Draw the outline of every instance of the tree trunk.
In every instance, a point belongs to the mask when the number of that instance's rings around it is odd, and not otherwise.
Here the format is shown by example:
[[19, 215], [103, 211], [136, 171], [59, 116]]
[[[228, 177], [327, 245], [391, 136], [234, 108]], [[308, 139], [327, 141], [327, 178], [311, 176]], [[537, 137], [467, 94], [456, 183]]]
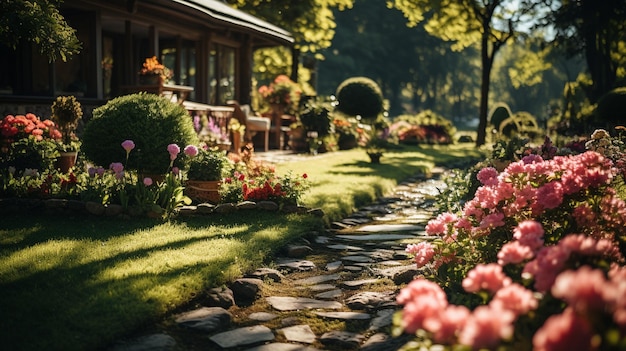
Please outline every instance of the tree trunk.
[[485, 144], [486, 138], [487, 115], [488, 111], [488, 99], [490, 84], [490, 74], [492, 63], [492, 59], [495, 52], [492, 52], [492, 56], [490, 58], [489, 51], [488, 34], [483, 34], [481, 42], [481, 63], [482, 67], [481, 78], [481, 91], [479, 113], [479, 123], [477, 129], [477, 133], [476, 146], [481, 146]]

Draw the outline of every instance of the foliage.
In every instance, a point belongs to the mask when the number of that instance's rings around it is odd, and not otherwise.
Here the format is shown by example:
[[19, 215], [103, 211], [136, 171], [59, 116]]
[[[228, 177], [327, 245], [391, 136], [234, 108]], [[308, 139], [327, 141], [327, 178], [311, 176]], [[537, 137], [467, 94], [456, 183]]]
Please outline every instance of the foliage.
[[219, 193], [222, 202], [237, 203], [243, 201], [272, 201], [276, 202], [280, 205], [291, 205], [298, 204], [304, 193], [309, 189], [310, 184], [306, 173], [299, 177], [293, 175], [291, 171], [281, 176], [277, 175], [274, 167], [264, 162], [256, 160], [252, 151], [245, 148], [241, 156], [231, 155], [231, 160], [234, 165], [230, 174], [225, 177], [220, 185]]
[[621, 87], [619, 88], [615, 88], [604, 95], [598, 100], [597, 107], [594, 114], [594, 126], [610, 129], [618, 125], [626, 125], [626, 87]]
[[625, 25], [623, 19], [626, 14], [626, 1], [622, 0], [607, 2], [600, 2], [592, 0], [582, 0], [580, 1], [560, 1], [545, 19], [549, 23], [553, 26], [556, 35], [554, 41], [556, 45], [565, 47], [570, 56], [578, 55], [584, 57], [592, 82], [590, 89], [586, 91], [587, 97], [591, 103], [596, 103], [599, 98], [617, 86], [620, 78], [624, 79], [626, 63], [624, 59], [624, 38], [620, 33], [624, 32]]
[[[613, 159], [617, 165], [624, 156], [624, 144], [619, 140], [612, 140], [606, 131], [596, 131], [587, 145], [595, 150], [576, 155], [558, 156], [561, 152], [547, 140], [541, 147], [525, 149], [522, 160], [510, 159], [511, 163], [501, 172], [483, 163], [475, 176], [481, 185], [474, 190], [468, 189], [473, 180], [467, 183], [468, 191], [448, 200], [471, 197], [462, 207], [449, 206], [457, 212], [444, 212], [428, 223], [425, 231], [436, 239], [408, 245], [407, 251], [413, 253], [417, 264], [432, 283], [422, 279], [415, 280], [400, 292], [397, 301], [406, 307], [396, 321], [404, 330], [419, 335], [415, 345], [425, 345], [425, 340], [446, 345], [463, 345], [474, 349], [487, 348], [491, 349], [520, 347], [527, 349], [551, 349], [555, 347], [591, 349], [592, 340], [602, 350], [620, 349], [623, 338], [624, 322], [619, 316], [623, 307], [614, 301], [626, 288], [620, 280], [624, 278], [624, 237], [619, 230], [626, 222], [625, 204], [612, 187], [621, 176], [614, 172]], [[618, 295], [604, 294], [596, 295], [585, 287], [598, 291], [620, 291]], [[576, 333], [578, 337], [576, 346], [566, 346]], [[546, 333], [553, 336], [548, 343]]]
[[334, 132], [333, 118], [331, 113], [332, 107], [329, 102], [320, 97], [315, 97], [307, 100], [300, 112], [299, 119], [306, 131], [312, 132], [316, 132], [318, 137], [323, 137]]
[[567, 82], [564, 88], [563, 95], [563, 108], [561, 113], [556, 115], [548, 121], [548, 127], [550, 131], [560, 135], [569, 136], [586, 134], [592, 132], [589, 129], [593, 127], [592, 119], [596, 106], [595, 104], [591, 104], [585, 93], [589, 88], [591, 84], [590, 78], [584, 74], [580, 74], [577, 78], [575, 82]]
[[516, 4], [516, 11], [509, 11], [510, 2], [504, 1], [477, 2], [470, 0], [466, 0], [455, 2], [441, 6], [443, 2], [426, 0], [408, 1], [395, 0], [389, 2], [390, 6], [401, 10], [407, 19], [410, 27], [425, 21], [425, 28], [430, 34], [453, 42], [452, 50], [461, 50], [474, 45], [480, 46], [482, 70], [480, 109], [476, 144], [479, 146], [484, 144], [486, 137], [487, 111], [490, 77], [494, 57], [502, 46], [517, 36], [522, 26], [534, 19], [538, 6], [531, 1], [522, 1]]
[[286, 75], [279, 75], [268, 85], [264, 85], [259, 88], [258, 91], [265, 104], [270, 105], [279, 105], [285, 108], [285, 110], [293, 113], [297, 109], [302, 91], [298, 84], [294, 82]]
[[345, 80], [337, 87], [336, 96], [338, 103], [335, 107], [336, 110], [350, 116], [360, 116], [364, 119], [375, 119], [379, 114], [383, 112], [383, 97], [381, 89], [376, 82], [369, 78], [365, 77], [353, 77]]
[[0, 155], [0, 163], [4, 169], [12, 167], [19, 172], [25, 172], [29, 169], [41, 172], [54, 169], [55, 162], [60, 153], [57, 150], [57, 142], [47, 139], [39, 141], [36, 138], [32, 137], [23, 138], [10, 144]]
[[491, 109], [488, 115], [488, 120], [489, 124], [493, 127], [495, 131], [499, 131], [501, 126], [502, 122], [513, 115], [513, 114], [510, 108], [507, 103], [501, 102], [497, 102], [499, 103], [494, 104]]
[[217, 181], [222, 180], [222, 178], [230, 172], [229, 165], [229, 161], [224, 151], [216, 149], [210, 149], [200, 148], [198, 154], [190, 158], [189, 164], [189, 168], [187, 172], [187, 178], [190, 180]]
[[359, 120], [353, 117], [342, 116], [341, 114], [333, 114], [333, 123], [334, 129], [338, 137], [337, 143], [340, 150], [348, 150], [357, 147], [359, 142], [362, 138], [364, 131], [364, 127]]
[[544, 132], [540, 129], [534, 116], [527, 112], [522, 111], [518, 111], [508, 118], [502, 121], [498, 130], [499, 135], [510, 138], [514, 135], [521, 135], [530, 137], [531, 139], [535, 138]]
[[21, 41], [28, 41], [39, 46], [41, 53], [47, 55], [50, 61], [54, 61], [59, 55], [64, 62], [69, 56], [80, 53], [81, 45], [76, 35], [76, 30], [70, 27], [58, 10], [59, 0], [37, 0], [33, 1], [19, 0], [5, 0], [0, 3], [0, 42], [15, 49]]
[[[75, 96], [58, 96], [53, 103], [51, 107], [52, 116], [51, 118], [56, 124], [62, 135], [62, 141], [63, 151], [76, 151], [77, 147], [72, 147], [72, 144], [76, 145], [78, 141], [75, 132], [79, 122], [82, 119], [83, 113], [81, 105], [77, 100]], [[72, 149], [74, 150], [68, 150], [68, 148]]]
[[[164, 174], [168, 168], [169, 158], [168, 154], [163, 152], [169, 144], [185, 145], [198, 144], [198, 138], [191, 119], [184, 107], [153, 94], [140, 93], [118, 97], [93, 111], [93, 117], [85, 126], [82, 149], [88, 159], [98, 165], [106, 166], [123, 158], [125, 153], [118, 146], [125, 140], [133, 140], [137, 147], [137, 151], [130, 155], [126, 167], [144, 173]], [[175, 159], [175, 167], [184, 168], [183, 160]]]
[[390, 128], [393, 135], [397, 137], [399, 142], [408, 144], [413, 143], [448, 144], [453, 142], [453, 138], [456, 131], [454, 124], [449, 120], [442, 116], [430, 110], [426, 110], [414, 115], [401, 115], [395, 118], [393, 123]]

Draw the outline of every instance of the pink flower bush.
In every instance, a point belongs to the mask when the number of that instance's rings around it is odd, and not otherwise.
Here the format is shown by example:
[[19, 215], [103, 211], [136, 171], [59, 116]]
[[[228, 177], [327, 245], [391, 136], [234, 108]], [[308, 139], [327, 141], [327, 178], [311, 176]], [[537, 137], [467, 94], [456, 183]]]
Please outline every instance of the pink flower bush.
[[[616, 171], [611, 160], [596, 152], [588, 151], [577, 155], [557, 156], [554, 147], [539, 150], [546, 159], [537, 154], [526, 154], [520, 161], [510, 163], [500, 174], [495, 168], [486, 167], [475, 173], [480, 186], [457, 214], [443, 212], [427, 224], [426, 233], [434, 239], [406, 246], [406, 251], [415, 255], [415, 262], [425, 276], [442, 284], [441, 291], [419, 278], [400, 291], [397, 302], [402, 305], [402, 326], [406, 332], [426, 331], [433, 341], [447, 345], [464, 345], [473, 349], [493, 349], [510, 346], [520, 339], [532, 340], [533, 350], [618, 349], [613, 339], [604, 339], [608, 331], [613, 331], [618, 339], [626, 336], [626, 271], [623, 251], [626, 246], [623, 231], [626, 224], [626, 204], [611, 186], [616, 179]], [[468, 307], [451, 303], [441, 295], [443, 289], [458, 302], [464, 301]], [[530, 321], [545, 321], [543, 325], [516, 327]]]
[[463, 288], [468, 292], [486, 291], [493, 294], [503, 287], [508, 285], [511, 283], [511, 279], [504, 274], [500, 265], [492, 263], [493, 264], [478, 264], [475, 268], [468, 272], [467, 276], [462, 283]]

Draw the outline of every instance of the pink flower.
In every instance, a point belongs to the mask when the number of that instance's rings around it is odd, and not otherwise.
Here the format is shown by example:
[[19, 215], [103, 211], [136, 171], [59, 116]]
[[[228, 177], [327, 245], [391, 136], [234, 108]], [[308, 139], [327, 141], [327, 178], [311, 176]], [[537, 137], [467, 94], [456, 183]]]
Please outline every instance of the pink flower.
[[422, 267], [432, 260], [435, 254], [434, 246], [430, 242], [423, 241], [417, 244], [408, 244], [405, 251], [415, 255], [415, 258], [414, 258], [418, 268]]
[[135, 148], [135, 143], [131, 140], [126, 140], [122, 142], [121, 145], [123, 147], [127, 154], [132, 150]]
[[593, 269], [588, 266], [581, 266], [577, 271], [568, 270], [558, 275], [551, 290], [553, 296], [565, 300], [577, 313], [587, 313], [592, 310], [601, 311], [605, 308], [604, 294], [608, 294], [615, 287], [607, 282], [602, 271], [598, 269]]
[[577, 315], [571, 308], [567, 308], [562, 314], [549, 317], [541, 328], [535, 334], [532, 341], [534, 351], [580, 350], [593, 350], [592, 341], [593, 333], [590, 325], [585, 319]]
[[150, 186], [154, 183], [153, 182], [152, 178], [148, 177], [145, 177], [143, 180], [143, 184], [146, 186]]
[[180, 152], [180, 147], [176, 144], [169, 144], [167, 147], [167, 149], [170, 155], [170, 160], [175, 160], [177, 156]]
[[424, 321], [427, 318], [439, 315], [447, 307], [448, 303], [445, 293], [437, 284], [424, 279], [415, 279], [406, 286], [405, 288], [401, 289], [397, 297], [397, 302], [404, 306], [402, 314], [402, 327], [408, 333], [415, 333], [418, 329], [422, 329]]
[[111, 163], [110, 165], [110, 169], [117, 174], [122, 172], [124, 169], [124, 167], [122, 163]]
[[558, 207], [563, 201], [563, 194], [564, 196], [563, 188], [561, 183], [556, 181], [552, 181], [540, 187], [537, 191], [537, 199], [538, 203], [546, 209], [552, 209]]
[[483, 229], [487, 229], [487, 228], [491, 229], [495, 227], [499, 227], [504, 225], [504, 214], [502, 213], [493, 213], [484, 217], [480, 224], [480, 228]]
[[438, 314], [427, 317], [424, 321], [423, 324], [424, 329], [432, 333], [435, 341], [440, 343], [451, 342], [455, 339], [456, 335], [463, 327], [470, 314], [470, 310], [464, 306], [448, 305], [445, 309]]
[[480, 170], [477, 175], [477, 179], [484, 185], [488, 186], [492, 185], [496, 185], [498, 182], [498, 172], [495, 168], [491, 167], [485, 167]]
[[187, 156], [194, 157], [198, 154], [198, 149], [196, 146], [192, 145], [188, 145], [184, 148], [184, 152]]
[[510, 311], [483, 305], [476, 308], [468, 318], [464, 327], [459, 334], [459, 342], [464, 345], [468, 345], [474, 349], [493, 349], [499, 344], [500, 340], [512, 338], [513, 330], [514, 314]]
[[517, 316], [525, 314], [532, 310], [535, 310], [538, 306], [538, 300], [533, 296], [533, 292], [516, 283], [513, 283], [497, 291], [490, 303], [495, 307], [511, 311]]
[[493, 293], [497, 292], [501, 288], [510, 284], [512, 280], [503, 273], [502, 266], [494, 263], [488, 264], [479, 264], [467, 273], [467, 277], [462, 282], [463, 288], [468, 292], [477, 292], [483, 290]]
[[179, 175], [180, 171], [179, 167], [172, 167], [171, 172], [175, 175]]
[[515, 239], [517, 239], [520, 244], [528, 247], [532, 249], [532, 250], [536, 250], [543, 246], [544, 240], [543, 242], [544, 230], [542, 226], [539, 222], [531, 220], [526, 220], [518, 224], [514, 230], [513, 234]]
[[533, 250], [527, 246], [521, 245], [519, 241], [513, 241], [507, 243], [503, 245], [497, 255], [499, 265], [513, 264], [517, 264], [522, 262], [528, 259], [532, 259], [534, 255]]
[[562, 271], [567, 260], [569, 259], [571, 251], [565, 248], [561, 245], [554, 245], [556, 246], [545, 247], [539, 250], [536, 255], [535, 259], [526, 264], [523, 271], [523, 275], [529, 275], [535, 278], [534, 286], [537, 291], [542, 292], [548, 291], [552, 285], [558, 273]]

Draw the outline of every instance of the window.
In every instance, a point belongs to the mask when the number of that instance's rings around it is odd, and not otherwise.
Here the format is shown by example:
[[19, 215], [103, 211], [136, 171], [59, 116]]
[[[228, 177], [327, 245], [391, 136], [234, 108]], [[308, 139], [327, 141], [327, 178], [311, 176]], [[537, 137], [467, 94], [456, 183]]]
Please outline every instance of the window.
[[236, 76], [235, 72], [236, 62], [236, 49], [225, 45], [213, 44], [210, 51], [209, 60], [209, 102], [212, 104], [225, 104], [228, 100], [236, 99]]

